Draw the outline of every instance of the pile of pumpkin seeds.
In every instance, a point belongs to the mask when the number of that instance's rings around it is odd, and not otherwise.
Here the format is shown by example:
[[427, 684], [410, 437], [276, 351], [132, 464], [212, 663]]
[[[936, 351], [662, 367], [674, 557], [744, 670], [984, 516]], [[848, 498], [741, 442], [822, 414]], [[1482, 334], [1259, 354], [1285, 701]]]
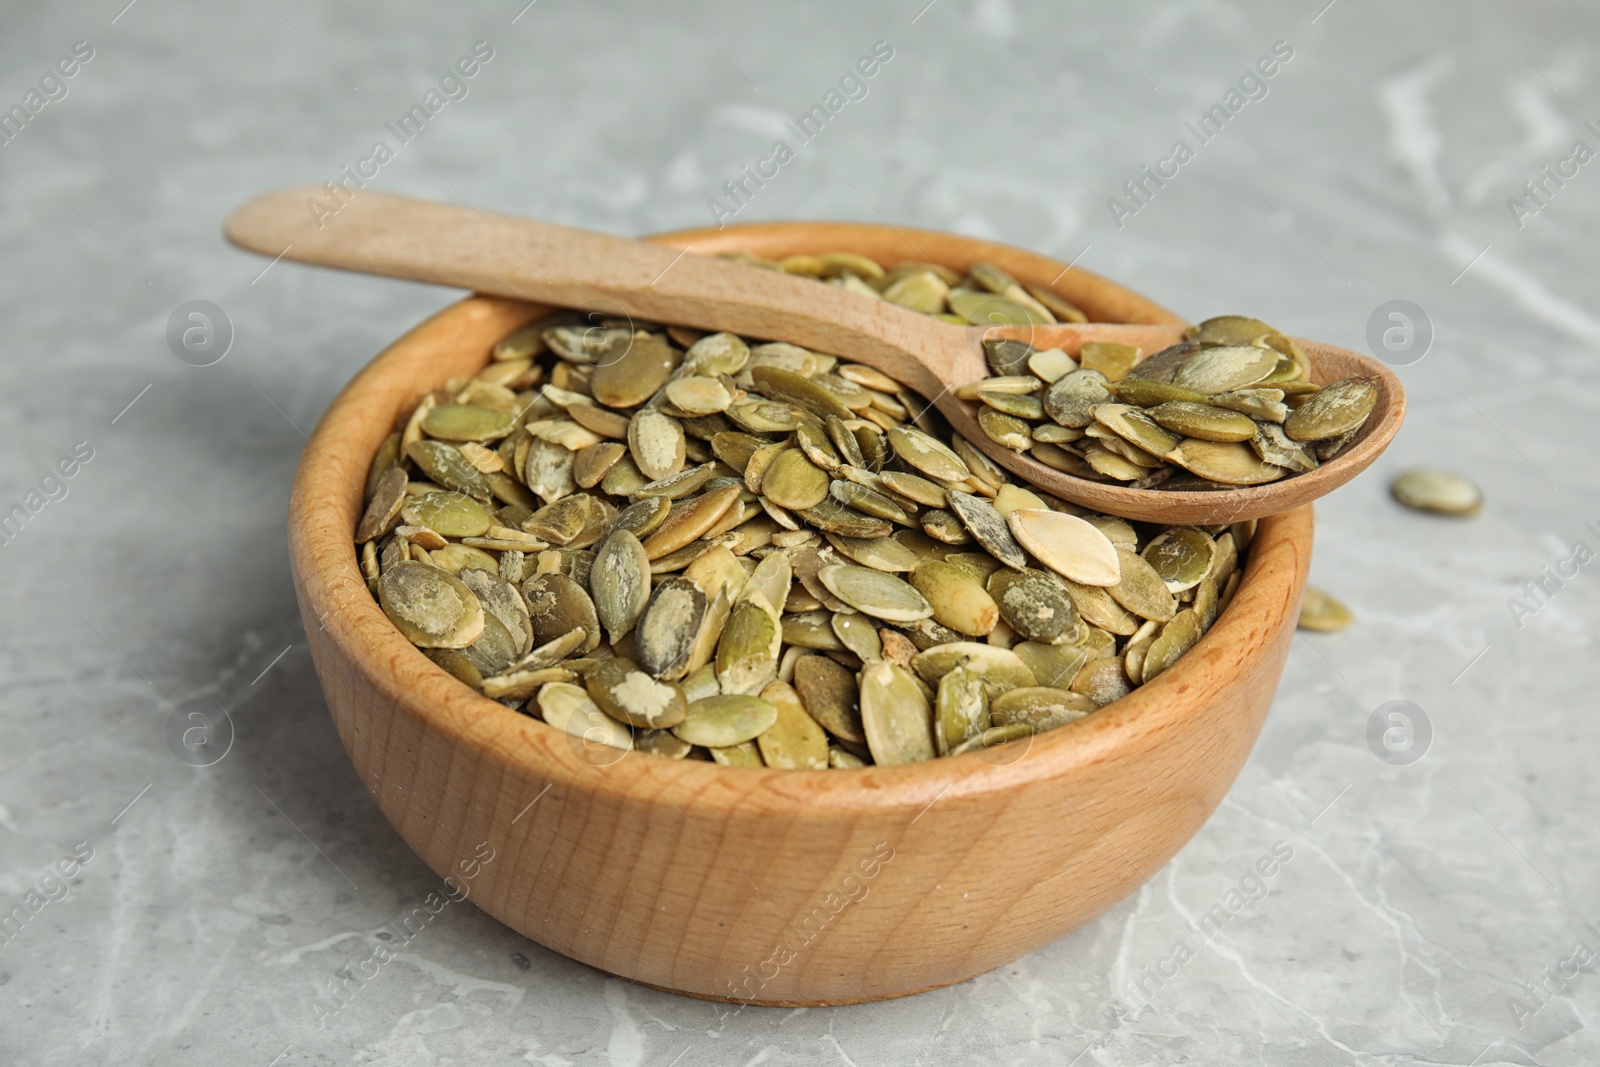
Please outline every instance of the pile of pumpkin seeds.
[[1046, 287], [1025, 285], [998, 266], [980, 261], [964, 276], [941, 265], [909, 261], [887, 269], [868, 257], [848, 252], [831, 252], [814, 255], [797, 255], [778, 260], [761, 259], [746, 253], [732, 253], [726, 258], [794, 275], [815, 278], [856, 293], [876, 298], [959, 325], [1018, 326], [1087, 322], [1086, 313]]
[[791, 345], [559, 312], [505, 337], [482, 372], [424, 396], [382, 444], [370, 470], [356, 541], [362, 574], [395, 626], [439, 665], [479, 692], [593, 744], [733, 765], [810, 769], [905, 763], [997, 745], [1083, 718], [1157, 676], [1196, 643], [1233, 596], [1254, 524], [1158, 527], [1100, 515], [1018, 485], [898, 383], [875, 370]]
[[957, 396], [980, 403], [979, 425], [992, 440], [1073, 476], [1142, 489], [1209, 490], [1263, 484], [1312, 470], [1337, 456], [1358, 433], [1377, 404], [1375, 380], [1356, 376], [1320, 388], [1307, 379], [1308, 365], [1295, 341], [1259, 320], [1229, 314], [1188, 328], [1185, 340], [1146, 358], [1137, 347], [1118, 343], [1086, 342], [1076, 359], [1059, 349], [1040, 350], [1018, 340], [988, 340], [984, 344], [993, 376], [961, 387]]

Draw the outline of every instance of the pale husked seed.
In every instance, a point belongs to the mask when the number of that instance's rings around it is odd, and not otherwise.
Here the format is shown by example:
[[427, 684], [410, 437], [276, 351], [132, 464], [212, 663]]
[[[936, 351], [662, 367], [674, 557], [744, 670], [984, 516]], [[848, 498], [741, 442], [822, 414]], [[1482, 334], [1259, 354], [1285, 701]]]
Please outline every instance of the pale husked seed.
[[[504, 339], [486, 370], [424, 396], [377, 449], [353, 540], [363, 578], [400, 633], [444, 670], [488, 697], [593, 744], [733, 767], [852, 769], [955, 756], [1067, 726], [1164, 674], [1215, 622], [1239, 587], [1249, 525], [1151, 527], [1084, 511], [1021, 483], [883, 372], [798, 346], [558, 311]], [[994, 377], [961, 388], [992, 437], [1067, 473], [1157, 487], [1174, 475], [1242, 485], [1312, 469], [1352, 441], [1377, 398], [1374, 384], [1354, 379], [1318, 391], [1294, 342], [1259, 321], [1231, 315], [1192, 327], [1188, 341], [1146, 358], [1131, 346], [1087, 343], [1077, 357], [1010, 339], [983, 343]], [[1044, 284], [979, 263], [965, 276], [930, 263], [883, 267], [854, 253], [794, 256], [770, 266], [963, 323], [1022, 325], [1086, 319]], [[1441, 472], [1412, 472], [1394, 488], [1401, 503], [1451, 514], [1471, 513], [1482, 496]], [[1328, 631], [1350, 624], [1349, 612], [1323, 593], [1307, 590], [1300, 625]]]

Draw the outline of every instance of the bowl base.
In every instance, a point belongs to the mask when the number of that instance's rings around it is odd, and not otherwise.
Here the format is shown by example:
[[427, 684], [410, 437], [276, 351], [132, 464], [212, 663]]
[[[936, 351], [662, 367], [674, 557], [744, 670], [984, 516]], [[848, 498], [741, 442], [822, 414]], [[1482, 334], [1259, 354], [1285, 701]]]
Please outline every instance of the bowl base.
[[621, 975], [613, 975], [636, 985], [660, 991], [707, 1001], [772, 1008], [826, 1007], [868, 1003], [897, 999], [959, 984], [987, 973], [998, 968], [986, 968], [956, 979], [890, 993], [844, 997], [832, 997], [817, 999], [775, 999], [727, 997], [647, 982]]

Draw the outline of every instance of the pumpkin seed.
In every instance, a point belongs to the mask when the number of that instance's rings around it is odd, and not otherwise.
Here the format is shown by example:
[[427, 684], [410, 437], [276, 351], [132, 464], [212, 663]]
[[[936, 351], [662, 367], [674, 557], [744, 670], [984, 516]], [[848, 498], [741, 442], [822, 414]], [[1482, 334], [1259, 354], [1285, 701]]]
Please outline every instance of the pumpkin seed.
[[1314, 587], [1307, 586], [1304, 592], [1297, 623], [1298, 629], [1316, 632], [1337, 632], [1348, 628], [1354, 621], [1353, 614], [1345, 605], [1327, 593]]
[[1143, 669], [1143, 679], [1146, 683], [1171, 665], [1197, 642], [1202, 632], [1199, 618], [1192, 609], [1185, 609], [1174, 616], [1163, 628], [1150, 647], [1145, 657]]
[[1000, 618], [1000, 609], [977, 575], [958, 564], [935, 560], [924, 560], [916, 565], [910, 576], [910, 582], [931, 607], [933, 619], [963, 635], [982, 636], [991, 632]]
[[1419, 468], [1403, 472], [1391, 483], [1391, 493], [1396, 501], [1409, 508], [1452, 516], [1469, 516], [1477, 514], [1482, 509], [1483, 499], [1481, 490], [1469, 480], [1460, 475], [1437, 469]]
[[689, 652], [707, 607], [706, 595], [690, 581], [680, 577], [667, 580], [656, 587], [635, 627], [636, 658], [647, 673], [656, 679], [681, 677], [687, 670]]
[[679, 358], [679, 354], [663, 336], [643, 331], [635, 331], [625, 346], [615, 346], [597, 361], [590, 385], [593, 398], [603, 405], [613, 408], [629, 408], [644, 402], [666, 383]]
[[1281, 358], [1274, 350], [1246, 345], [1209, 348], [1195, 353], [1178, 366], [1172, 378], [1172, 384], [1209, 396], [1245, 387], [1260, 381], [1272, 373]]
[[648, 556], [636, 535], [627, 529], [615, 529], [597, 546], [589, 577], [589, 586], [598, 621], [604, 628], [610, 642], [614, 645], [630, 633], [649, 600], [651, 580]]
[[466, 648], [483, 632], [485, 613], [476, 595], [460, 580], [440, 569], [424, 563], [407, 561], [384, 569], [379, 581], [381, 607], [410, 642], [422, 648]]
[[584, 682], [588, 695], [605, 713], [617, 720], [633, 726], [659, 730], [675, 726], [685, 718], [687, 705], [681, 691], [677, 686], [656, 681], [638, 667], [633, 661], [621, 656], [614, 656], [597, 663], [584, 674]]
[[1147, 560], [1124, 547], [1120, 547], [1116, 549], [1121, 577], [1116, 584], [1106, 588], [1112, 599], [1134, 614], [1142, 618], [1164, 622], [1172, 618], [1177, 610], [1177, 601], [1161, 575]]
[[786, 449], [779, 453], [770, 463], [760, 481], [762, 494], [780, 506], [793, 510], [803, 511], [815, 507], [828, 497], [830, 481], [827, 473], [811, 462], [802, 450]]
[[717, 646], [716, 663], [717, 676], [723, 693], [757, 695], [776, 678], [782, 639], [780, 615], [760, 591], [754, 590], [741, 597], [733, 606]]
[[1209, 574], [1214, 562], [1215, 545], [1204, 532], [1193, 527], [1172, 527], [1152, 538], [1140, 554], [1156, 571], [1172, 594], [1181, 593], [1194, 587]]
[[948, 755], [966, 741], [980, 734], [990, 726], [990, 687], [982, 676], [964, 667], [955, 667], [939, 679], [935, 703], [935, 743], [939, 755]]
[[442, 404], [434, 407], [425, 415], [421, 425], [423, 432], [436, 440], [454, 442], [479, 442], [496, 440], [509, 433], [516, 421], [516, 413], [467, 404]]
[[1191, 438], [1166, 455], [1168, 459], [1201, 477], [1222, 485], [1248, 486], [1274, 481], [1283, 476], [1286, 469], [1261, 460], [1250, 447], [1237, 443], [1208, 441]]
[[856, 679], [850, 671], [825, 656], [805, 655], [795, 661], [793, 684], [806, 711], [829, 733], [845, 741], [863, 743], [866, 739], [858, 707], [858, 691]]
[[765, 766], [783, 769], [826, 769], [828, 765], [828, 738], [817, 722], [806, 711], [794, 687], [775, 680], [762, 690], [760, 697], [777, 710], [776, 721], [755, 739]]
[[726, 694], [702, 698], [687, 705], [685, 720], [672, 728], [673, 734], [683, 741], [716, 749], [729, 747], [753, 741], [774, 725], [778, 717], [778, 709], [770, 702], [755, 696]]
[[971, 471], [953, 450], [926, 433], [912, 427], [900, 426], [889, 431], [888, 437], [895, 454], [904, 462], [929, 478], [960, 482], [970, 477]]
[[1098, 705], [1086, 696], [1064, 689], [1040, 687], [1012, 688], [994, 698], [990, 707], [990, 719], [995, 726], [1005, 726], [1019, 723], [1031, 727], [1034, 733], [1050, 730], [1082, 718], [1097, 709]]
[[650, 481], [655, 481], [676, 473], [683, 468], [685, 461], [685, 438], [682, 426], [678, 421], [658, 411], [646, 408], [637, 411], [630, 421], [627, 438], [631, 457], [641, 473]]
[[584, 690], [572, 684], [556, 682], [544, 685], [538, 692], [537, 701], [540, 713], [545, 722], [571, 735], [582, 738], [586, 741], [626, 750], [633, 749], [633, 737], [628, 727], [605, 715]]
[[527, 604], [536, 642], [548, 641], [582, 627], [587, 637], [582, 650], [585, 655], [599, 646], [600, 626], [594, 602], [580, 583], [565, 574], [546, 573], [537, 575], [524, 583], [521, 592]]
[[490, 513], [475, 499], [462, 493], [450, 492], [429, 492], [409, 500], [400, 508], [400, 513], [407, 523], [427, 527], [446, 537], [476, 537], [486, 532], [493, 523]]
[[1081, 368], [1100, 372], [1108, 382], [1117, 382], [1123, 379], [1137, 362], [1142, 352], [1137, 346], [1107, 342], [1086, 342], [1081, 346], [1078, 359]]
[[868, 747], [877, 765], [895, 765], [935, 758], [937, 752], [933, 731], [932, 707], [928, 697], [914, 675], [904, 668], [883, 660], [879, 660], [862, 667], [860, 684], [860, 711]]
[[1075, 642], [1081, 635], [1081, 625], [1078, 615], [1064, 586], [1054, 578], [1038, 570], [1013, 571], [1001, 568], [988, 579], [988, 589], [1008, 626], [1025, 640], [1054, 644]]
[[1108, 379], [1102, 372], [1092, 369], [1080, 369], [1066, 374], [1054, 381], [1045, 392], [1042, 403], [1045, 411], [1053, 421], [1066, 427], [1085, 428], [1092, 420], [1092, 410], [1096, 405], [1108, 402], [1112, 397], [1107, 387]]
[[1325, 441], [1360, 429], [1375, 407], [1377, 398], [1376, 380], [1368, 378], [1349, 378], [1332, 384], [1313, 394], [1289, 415], [1283, 426], [1286, 435], [1294, 441]]
[[1014, 569], [1024, 569], [1027, 564], [1026, 557], [1006, 518], [989, 502], [974, 495], [950, 489], [946, 494], [950, 509], [977, 543], [1003, 564]]
[[933, 646], [917, 653], [912, 662], [912, 668], [918, 677], [930, 685], [937, 685], [939, 680], [953, 668], [964, 666], [997, 685], [1005, 687], [1030, 686], [1038, 684], [1033, 674], [1015, 652], [992, 645], [973, 642], [956, 641]]
[[358, 544], [365, 544], [385, 535], [394, 527], [400, 516], [401, 509], [409, 499], [406, 491], [408, 479], [404, 470], [397, 466], [391, 468], [376, 485], [356, 531], [355, 539]]
[[1105, 534], [1085, 520], [1059, 512], [1021, 508], [1012, 511], [1007, 520], [1010, 529], [1020, 544], [1045, 566], [1069, 579], [1085, 586], [1114, 586], [1120, 578], [1120, 567], [1115, 548]]
[[[1244, 414], [1207, 404], [1183, 401], [1168, 401], [1148, 409], [1148, 417], [1164, 428], [1182, 436], [1221, 442], [1249, 441], [1256, 433], [1256, 423]], [[1160, 452], [1170, 451], [1170, 447]]]

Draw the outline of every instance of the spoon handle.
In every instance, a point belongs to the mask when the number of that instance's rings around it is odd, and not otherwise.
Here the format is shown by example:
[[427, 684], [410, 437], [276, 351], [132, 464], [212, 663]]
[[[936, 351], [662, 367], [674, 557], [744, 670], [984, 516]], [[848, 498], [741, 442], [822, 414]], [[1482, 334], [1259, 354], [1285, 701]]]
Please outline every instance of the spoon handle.
[[732, 331], [750, 337], [780, 340], [857, 360], [902, 380], [927, 397], [984, 373], [981, 354], [963, 330], [891, 304], [803, 278], [651, 243], [453, 205], [363, 190], [350, 195], [335, 213], [323, 188], [306, 187], [272, 192], [245, 202], [225, 223], [225, 234], [232, 243], [260, 254], [329, 267], [469, 289], [482, 293], [659, 322]]

